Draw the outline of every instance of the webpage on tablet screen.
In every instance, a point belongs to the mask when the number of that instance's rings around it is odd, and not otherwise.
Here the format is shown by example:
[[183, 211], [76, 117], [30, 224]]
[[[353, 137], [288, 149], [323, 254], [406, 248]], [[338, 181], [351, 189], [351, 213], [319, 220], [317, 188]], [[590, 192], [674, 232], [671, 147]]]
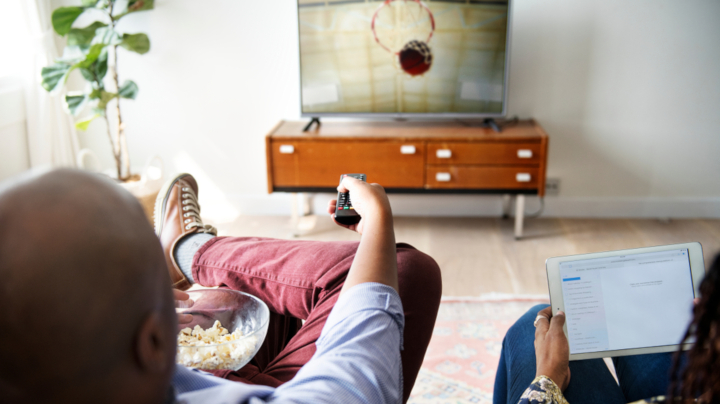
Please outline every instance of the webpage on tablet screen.
[[676, 250], [585, 260], [561, 262], [559, 266], [566, 315], [570, 354], [670, 345], [679, 343], [692, 317], [691, 311], [693, 296], [693, 289], [688, 249]]

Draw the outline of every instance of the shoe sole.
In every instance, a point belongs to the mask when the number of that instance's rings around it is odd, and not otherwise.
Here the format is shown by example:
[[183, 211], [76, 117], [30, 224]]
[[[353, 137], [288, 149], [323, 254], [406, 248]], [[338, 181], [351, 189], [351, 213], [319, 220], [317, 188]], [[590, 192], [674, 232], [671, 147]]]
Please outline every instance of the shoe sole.
[[167, 181], [160, 190], [157, 197], [155, 202], [154, 213], [154, 226], [156, 235], [159, 237], [162, 231], [165, 208], [170, 191], [177, 181], [182, 177], [189, 175], [190, 174], [184, 173], [179, 174], [171, 180]]

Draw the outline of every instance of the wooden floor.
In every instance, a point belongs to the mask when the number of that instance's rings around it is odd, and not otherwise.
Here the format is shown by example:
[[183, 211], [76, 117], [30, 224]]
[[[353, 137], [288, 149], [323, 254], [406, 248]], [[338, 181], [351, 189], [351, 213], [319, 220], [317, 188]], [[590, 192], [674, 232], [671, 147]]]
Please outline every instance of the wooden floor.
[[[493, 292], [531, 294], [548, 294], [544, 262], [547, 257], [695, 241], [702, 243], [706, 266], [720, 249], [720, 220], [672, 220], [668, 221], [629, 219], [531, 219], [525, 221], [525, 237], [517, 242], [513, 236], [513, 221], [493, 218], [418, 218], [400, 217], [395, 219], [396, 238], [398, 242], [406, 242], [429, 254], [438, 262], [443, 274], [443, 295], [448, 296], [477, 296]], [[245, 216], [232, 223], [217, 226], [221, 235], [293, 238], [289, 218], [280, 216]], [[309, 216], [303, 218], [300, 225], [312, 230], [296, 239], [321, 240], [359, 240], [359, 235], [334, 225], [328, 216]]]

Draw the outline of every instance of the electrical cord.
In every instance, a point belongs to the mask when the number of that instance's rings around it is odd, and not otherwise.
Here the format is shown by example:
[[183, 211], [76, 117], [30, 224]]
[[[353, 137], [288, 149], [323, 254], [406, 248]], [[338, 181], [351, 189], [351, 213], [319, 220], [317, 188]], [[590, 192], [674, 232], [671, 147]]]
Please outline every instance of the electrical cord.
[[544, 197], [539, 197], [540, 208], [536, 211], [538, 212], [530, 213], [532, 214], [525, 213], [525, 217], [531, 218], [535, 218], [540, 216], [543, 213], [544, 209]]

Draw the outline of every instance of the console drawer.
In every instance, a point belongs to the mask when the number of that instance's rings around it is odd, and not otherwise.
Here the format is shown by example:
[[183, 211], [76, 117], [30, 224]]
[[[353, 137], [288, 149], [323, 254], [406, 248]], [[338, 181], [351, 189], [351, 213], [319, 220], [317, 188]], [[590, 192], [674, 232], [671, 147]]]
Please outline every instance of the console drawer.
[[481, 165], [511, 165], [538, 166], [542, 160], [540, 143], [453, 143], [429, 142], [427, 146], [427, 164], [439, 164], [460, 165], [464, 164]]
[[269, 143], [271, 164], [270, 174], [275, 187], [337, 187], [341, 173], [365, 173], [369, 182], [378, 183], [387, 188], [422, 188], [424, 184], [424, 163], [425, 147], [424, 142], [380, 141], [303, 141], [274, 139]]
[[427, 175], [426, 188], [433, 189], [487, 189], [491, 190], [510, 189], [539, 189], [539, 169], [535, 167], [496, 167], [474, 166], [445, 166], [435, 165], [427, 167]]

